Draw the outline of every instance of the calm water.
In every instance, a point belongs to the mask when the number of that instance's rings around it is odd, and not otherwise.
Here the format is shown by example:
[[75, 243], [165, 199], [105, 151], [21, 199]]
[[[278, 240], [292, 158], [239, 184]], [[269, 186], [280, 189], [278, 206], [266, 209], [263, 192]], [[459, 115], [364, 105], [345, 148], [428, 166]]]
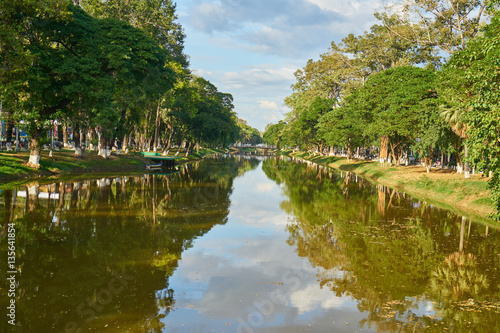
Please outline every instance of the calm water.
[[[271, 158], [230, 158], [216, 157], [182, 168], [177, 173], [93, 179], [51, 184], [34, 184], [0, 192], [0, 220], [2, 224], [0, 275], [1, 332], [361, 332], [500, 332], [500, 234], [497, 230], [415, 200], [408, 196], [358, 179], [355, 175], [337, 172], [302, 162]], [[15, 275], [15, 328], [10, 325], [5, 312], [10, 303], [7, 260], [8, 225], [15, 222]]]

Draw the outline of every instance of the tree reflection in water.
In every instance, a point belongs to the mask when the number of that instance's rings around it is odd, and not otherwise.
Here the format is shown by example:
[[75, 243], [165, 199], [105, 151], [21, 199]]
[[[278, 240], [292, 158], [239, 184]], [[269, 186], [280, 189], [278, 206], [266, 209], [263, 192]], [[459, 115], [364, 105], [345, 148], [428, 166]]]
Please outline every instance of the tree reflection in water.
[[[177, 266], [183, 251], [192, 246], [193, 241], [216, 225], [226, 223], [233, 179], [247, 171], [256, 168], [260, 161], [248, 158], [225, 158], [221, 156], [181, 167], [177, 173], [161, 175], [147, 174], [135, 176], [124, 176], [48, 184], [33, 183], [19, 188], [0, 191], [0, 206], [3, 225], [0, 248], [6, 248], [7, 223], [14, 222], [16, 226], [16, 262], [18, 270], [17, 311], [17, 332], [83, 332], [87, 331], [110, 332], [161, 332], [163, 325], [161, 321], [175, 305], [175, 292], [169, 288], [169, 278]], [[5, 309], [8, 304], [7, 289], [2, 287], [0, 291], [0, 306]], [[1, 320], [0, 331], [7, 332], [10, 328], [6, 320]], [[6, 264], [3, 260], [0, 279], [6, 282]]]
[[454, 332], [489, 332], [500, 331], [500, 277], [499, 273], [500, 233], [491, 231], [487, 226], [470, 222], [466, 229], [467, 220], [450, 212], [434, 208], [428, 203], [417, 201], [406, 195], [380, 185], [374, 186], [348, 172], [339, 173], [301, 160], [269, 159], [264, 162], [263, 169], [268, 177], [281, 185], [287, 198], [280, 206], [293, 217], [293, 222], [288, 227], [289, 235], [288, 244], [295, 247], [299, 256], [307, 258], [317, 269], [317, 278], [322, 288], [328, 288], [337, 296], [349, 297], [357, 301], [359, 311], [370, 312], [364, 324], [379, 331], [390, 332], [442, 332], [446, 330]]

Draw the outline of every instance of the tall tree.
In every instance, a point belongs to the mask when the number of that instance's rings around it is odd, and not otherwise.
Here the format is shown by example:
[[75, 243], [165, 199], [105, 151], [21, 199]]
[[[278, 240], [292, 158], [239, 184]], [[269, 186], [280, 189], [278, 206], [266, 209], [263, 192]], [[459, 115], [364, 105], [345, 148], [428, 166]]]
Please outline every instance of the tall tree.
[[[99, 59], [103, 66], [105, 72], [113, 78], [114, 91], [112, 107], [114, 114], [106, 111], [106, 109], [96, 110], [94, 126], [98, 126], [104, 138], [111, 139], [120, 134], [127, 117], [133, 116], [134, 112], [140, 112], [151, 105], [158, 105], [158, 98], [174, 86], [175, 74], [173, 70], [167, 66], [168, 52], [160, 47], [140, 29], [133, 27], [125, 22], [114, 19], [97, 19], [98, 25], [96, 38], [101, 46], [100, 50]], [[145, 125], [153, 127], [151, 123]]]
[[364, 131], [368, 135], [379, 135], [386, 136], [389, 140], [389, 148], [392, 161], [398, 164], [404, 153], [405, 146], [420, 136], [426, 134], [423, 132], [427, 127], [429, 116], [425, 116], [426, 112], [438, 114], [439, 110], [436, 103], [431, 102], [437, 98], [435, 83], [435, 74], [432, 70], [428, 70], [415, 67], [397, 67], [370, 76], [366, 84], [355, 92], [348, 105], [352, 108], [359, 109], [358, 113], [366, 117]]
[[282, 120], [275, 124], [269, 124], [267, 125], [263, 135], [263, 140], [268, 144], [276, 146], [276, 148], [281, 149], [286, 143], [286, 141], [284, 137], [284, 128], [286, 124], [283, 120]]
[[348, 160], [352, 158], [354, 148], [362, 145], [363, 141], [363, 121], [359, 114], [357, 114], [355, 109], [345, 106], [336, 108], [328, 112], [321, 117], [317, 125], [319, 135], [324, 138], [327, 145], [332, 146], [339, 146], [345, 148]]
[[167, 51], [161, 48], [140, 30], [132, 27], [127, 23], [111, 19], [103, 20], [94, 19], [81, 9], [70, 4], [67, 8], [70, 15], [63, 19], [56, 17], [43, 17], [34, 12], [23, 13], [20, 7], [20, 15], [26, 15], [25, 19], [28, 29], [17, 38], [24, 39], [25, 52], [31, 59], [30, 66], [24, 69], [24, 75], [15, 77], [10, 83], [10, 87], [16, 87], [16, 102], [19, 106], [17, 117], [26, 121], [31, 150], [29, 164], [34, 167], [39, 166], [41, 140], [44, 126], [55, 119], [66, 119], [77, 113], [85, 112], [100, 129], [104, 137], [110, 138], [107, 132], [113, 131], [119, 119], [118, 107], [120, 103], [120, 97], [126, 93], [133, 97], [139, 96], [143, 98], [153, 97], [169, 89], [173, 80], [171, 70], [165, 67]]
[[[500, 112], [497, 104], [500, 99], [500, 91], [498, 84], [500, 77], [500, 15], [497, 10], [490, 24], [484, 29], [484, 36], [478, 37], [469, 43], [463, 51], [455, 53], [445, 68], [446, 72], [452, 72], [444, 82], [448, 83], [446, 95], [454, 108], [461, 110], [461, 118], [466, 128], [467, 142], [470, 146], [470, 155], [469, 160], [473, 162], [478, 169], [494, 171], [489, 184], [492, 191], [492, 196], [496, 211], [495, 219], [500, 220], [500, 165], [500, 143], [499, 139], [500, 127]], [[499, 1], [493, 1], [491, 9], [493, 12], [494, 6], [498, 6]]]
[[[43, 26], [49, 21], [67, 21], [71, 15], [67, 8], [67, 0], [44, 0], [38, 1], [22, 0], [13, 2], [7, 1], [0, 1], [0, 100], [7, 115], [7, 139], [11, 140], [13, 123], [21, 121], [20, 117], [22, 105], [30, 97], [26, 92], [27, 80], [33, 65], [38, 60], [33, 48], [37, 44], [48, 46], [49, 42], [42, 32]], [[45, 105], [43, 112], [49, 113], [57, 111], [64, 103], [59, 104], [54, 105]], [[36, 165], [39, 161], [33, 157], [33, 161]]]
[[98, 18], [112, 18], [128, 22], [133, 26], [144, 31], [162, 47], [168, 50], [171, 59], [181, 64], [184, 68], [188, 68], [188, 61], [184, 51], [184, 46], [185, 34], [181, 25], [177, 22], [176, 5], [172, 0], [110, 0], [106, 1], [96, 0], [73, 0], [74, 3], [80, 6], [91, 15]]
[[485, 10], [489, 0], [403, 0], [393, 2], [385, 7], [383, 12], [375, 14], [388, 29], [401, 38], [413, 43], [429, 47], [438, 47], [441, 51], [451, 54], [457, 50], [463, 50], [469, 40], [477, 35], [480, 29], [480, 24], [483, 23], [487, 14]]

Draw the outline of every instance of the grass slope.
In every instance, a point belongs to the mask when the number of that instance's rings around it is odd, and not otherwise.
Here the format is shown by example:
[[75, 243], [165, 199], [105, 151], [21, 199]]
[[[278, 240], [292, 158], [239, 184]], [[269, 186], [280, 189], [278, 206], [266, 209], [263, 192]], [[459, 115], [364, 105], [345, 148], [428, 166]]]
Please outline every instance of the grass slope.
[[[118, 155], [112, 154], [108, 159], [104, 159], [95, 152], [90, 153], [84, 152], [81, 157], [76, 157], [73, 150], [53, 151], [53, 158], [48, 157], [48, 151], [43, 151], [40, 163], [40, 168], [36, 170], [30, 168], [25, 165], [29, 158], [29, 152], [0, 152], [0, 188], [16, 186], [36, 179], [45, 178], [57, 178], [67, 176], [87, 176], [93, 174], [112, 174], [138, 172], [144, 172], [146, 164], [151, 164], [152, 162], [144, 157], [139, 153], [133, 153]], [[178, 154], [181, 158], [177, 160], [177, 163], [184, 163], [201, 158], [206, 155], [213, 154], [219, 152], [214, 150], [206, 149], [185, 157], [184, 154]]]

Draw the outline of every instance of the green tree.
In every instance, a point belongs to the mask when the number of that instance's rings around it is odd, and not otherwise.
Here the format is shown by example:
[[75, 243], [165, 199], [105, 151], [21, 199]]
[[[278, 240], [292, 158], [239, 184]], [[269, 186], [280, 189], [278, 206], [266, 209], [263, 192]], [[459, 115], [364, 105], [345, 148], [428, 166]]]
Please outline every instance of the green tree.
[[362, 119], [359, 114], [356, 113], [354, 109], [347, 106], [343, 106], [332, 110], [323, 115], [319, 120], [317, 127], [320, 136], [325, 139], [326, 144], [330, 146], [342, 146], [346, 151], [348, 160], [353, 157], [354, 148], [362, 145], [363, 141], [363, 132]]
[[[463, 51], [455, 53], [447, 65], [446, 72], [451, 74], [445, 77], [447, 101], [455, 108], [461, 111], [461, 119], [465, 125], [470, 154], [469, 159], [478, 169], [486, 171], [490, 170], [494, 171], [489, 183], [492, 191], [492, 196], [496, 211], [495, 219], [500, 220], [500, 173], [496, 171], [500, 169], [500, 145], [499, 141], [500, 125], [500, 113], [498, 109], [498, 102], [500, 95], [497, 82], [499, 81], [500, 42], [499, 38], [500, 26], [500, 17], [498, 11], [484, 31], [484, 36], [479, 37], [469, 43]], [[499, 1], [494, 1], [491, 5], [498, 5]]]
[[188, 151], [193, 147], [195, 143], [204, 143], [210, 146], [226, 146], [236, 141], [239, 133], [237, 125], [237, 117], [233, 110], [233, 99], [230, 94], [219, 92], [216, 86], [204, 78], [194, 76], [190, 83], [191, 89], [193, 89], [193, 101], [194, 113], [184, 113], [181, 108], [175, 114], [180, 121], [181, 125], [181, 137], [188, 142]]
[[[149, 1], [135, 0], [115, 0], [107, 1], [85, 0], [74, 0], [73, 2], [83, 8], [93, 16], [99, 18], [111, 18], [127, 22], [134, 27], [140, 29], [158, 44], [166, 52], [168, 67], [174, 69], [178, 75], [176, 80], [184, 80], [189, 73], [187, 56], [183, 53], [185, 36], [182, 26], [177, 22], [176, 5], [170, 0], [153, 0]], [[149, 150], [152, 142], [154, 152], [162, 135], [162, 128], [169, 132], [164, 139], [167, 143], [165, 147], [170, 145], [173, 134], [177, 131], [174, 127], [173, 117], [167, 115], [172, 110], [167, 107], [175, 102], [172, 94], [159, 96], [154, 101], [138, 97], [127, 91], [117, 95], [123, 99], [127, 99], [122, 104], [121, 115], [117, 133], [123, 136], [123, 141], [127, 146], [130, 139], [130, 133], [136, 132], [135, 136], [142, 149]], [[181, 66], [183, 74], [178, 70], [177, 65]]]
[[405, 0], [394, 2], [385, 6], [384, 11], [376, 15], [391, 32], [403, 39], [422, 46], [435, 48], [452, 55], [456, 50], [463, 50], [466, 46], [467, 42], [478, 34], [480, 26], [488, 16], [485, 10], [489, 1], [485, 0]]
[[[105, 140], [101, 147], [104, 151], [102, 156], [106, 157], [107, 141], [112, 139], [119, 135], [122, 137], [126, 129], [123, 125], [127, 121], [126, 117], [134, 117], [134, 113], [139, 113], [143, 110], [150, 110], [148, 106], [157, 105], [160, 97], [173, 87], [175, 79], [175, 72], [167, 66], [168, 52], [160, 47], [140, 29], [136, 28], [125, 22], [114, 19], [103, 19], [99, 21], [97, 33], [98, 42], [101, 46], [100, 61], [103, 65], [105, 72], [113, 78], [114, 92], [110, 108], [98, 110], [92, 118], [95, 126], [99, 128], [99, 133]], [[145, 126], [153, 127], [149, 122]]]
[[[17, 14], [24, 22], [26, 30], [15, 38], [23, 40], [23, 50], [19, 50], [20, 63], [29, 59], [29, 66], [20, 64], [22, 75], [16, 76], [7, 87], [14, 97], [9, 103], [11, 107], [17, 106], [16, 115], [17, 119], [27, 121], [27, 131], [30, 136], [30, 159], [28, 164], [34, 167], [39, 167], [40, 151], [40, 141], [42, 137], [44, 126], [56, 118], [63, 118], [72, 112], [75, 102], [80, 100], [81, 96], [85, 95], [89, 104], [97, 103], [108, 98], [110, 81], [107, 77], [100, 75], [100, 64], [95, 58], [96, 45], [92, 38], [93, 34], [93, 21], [81, 11], [69, 5], [66, 18], [39, 15], [36, 10], [31, 11], [29, 5], [23, 4], [19, 7]], [[22, 10], [27, 7], [26, 13]]]
[[290, 129], [292, 130], [292, 134], [296, 141], [304, 148], [312, 150], [318, 149], [319, 153], [323, 155], [323, 150], [325, 143], [324, 138], [319, 134], [317, 125], [321, 117], [332, 109], [333, 101], [329, 99], [324, 99], [317, 97], [310, 105], [305, 105], [303, 110], [298, 115], [290, 125]]
[[248, 125], [246, 120], [242, 119], [238, 119], [239, 135], [239, 142], [245, 144], [250, 144], [254, 145], [262, 143], [263, 141], [262, 137], [260, 133], [257, 129], [252, 127]]
[[[385, 27], [380, 25], [373, 25], [370, 30], [359, 36], [350, 34], [342, 40], [341, 44], [337, 45], [333, 42], [327, 52], [321, 55], [318, 61], [309, 60], [304, 68], [295, 72], [296, 82], [292, 87], [293, 94], [285, 99], [285, 104], [293, 110], [287, 115], [287, 127], [285, 131], [291, 139], [304, 146], [311, 146], [309, 134], [315, 132], [314, 128], [307, 127], [307, 125], [317, 126], [317, 124], [311, 121], [311, 107], [318, 97], [322, 99], [328, 99], [332, 101], [332, 107], [337, 107], [345, 105], [345, 101], [351, 93], [364, 84], [369, 76], [380, 71], [396, 67], [420, 64], [430, 65], [434, 67], [439, 65], [438, 58], [431, 47], [419, 47], [415, 44], [402, 38]], [[325, 126], [323, 126], [323, 135], [327, 135]], [[343, 117], [337, 112], [335, 117]], [[304, 118], [308, 120], [309, 124], [303, 122]]]
[[167, 50], [171, 60], [178, 62], [186, 69], [188, 65], [187, 57], [183, 54], [184, 46], [185, 34], [181, 25], [177, 22], [176, 5], [172, 0], [151, 0], [147, 1], [139, 0], [111, 0], [107, 1], [93, 0], [73, 0], [74, 3], [80, 6], [91, 15], [98, 18], [112, 18], [128, 22], [133, 26], [142, 30], [151, 38], [157, 42], [161, 47]]
[[30, 157], [29, 164], [34, 167], [39, 167], [40, 151], [40, 141], [44, 135], [43, 130], [45, 125], [56, 119], [75, 119], [74, 115], [79, 115], [79, 120], [83, 113], [91, 124], [99, 128], [98, 134], [105, 139], [111, 139], [119, 126], [120, 112], [129, 97], [143, 102], [154, 98], [172, 87], [173, 73], [166, 65], [167, 51], [161, 48], [142, 31], [131, 26], [127, 23], [112, 19], [97, 20], [93, 18], [77, 7], [69, 4], [68, 11], [71, 15], [66, 19], [48, 18], [29, 12], [25, 19], [29, 27], [23, 36], [18, 36], [25, 39], [26, 49], [32, 60], [30, 66], [24, 71], [24, 75], [16, 77], [8, 86], [9, 91], [15, 92], [15, 99], [9, 100], [10, 105], [18, 105], [17, 118], [27, 121], [27, 130], [30, 136]]
[[263, 135], [263, 139], [265, 143], [276, 146], [276, 148], [281, 149], [286, 142], [285, 138], [284, 137], [284, 128], [286, 124], [283, 120], [282, 120], [275, 124], [269, 124], [267, 125]]
[[[367, 83], [354, 93], [353, 98], [349, 100], [349, 106], [358, 109], [365, 121], [365, 136], [386, 136], [389, 140], [390, 159], [398, 165], [403, 155], [405, 146], [420, 136], [431, 137], [431, 134], [427, 135], [425, 131], [431, 129], [428, 125], [434, 120], [430, 115], [439, 113], [438, 106], [431, 101], [437, 98], [435, 83], [435, 74], [432, 70], [428, 70], [415, 67], [399, 67], [380, 72], [369, 77]], [[426, 147], [434, 145], [426, 140]]]
[[342, 48], [345, 53], [350, 54], [352, 59], [351, 64], [356, 67], [357, 75], [363, 83], [370, 74], [396, 67], [418, 65], [425, 65], [435, 67], [439, 66], [439, 58], [431, 48], [427, 47], [419, 47], [419, 45], [400, 37], [400, 36], [384, 26], [376, 24], [371, 27], [370, 30], [359, 36], [354, 36], [354, 34], [350, 34], [342, 40]]
[[450, 141], [454, 135], [445, 119], [440, 115], [439, 108], [441, 100], [437, 97], [435, 89], [435, 83], [432, 81], [432, 85], [429, 89], [433, 90], [433, 94], [422, 100], [419, 104], [419, 110], [416, 116], [416, 123], [415, 130], [413, 134], [415, 141], [413, 144], [413, 149], [420, 155], [428, 173], [429, 173], [439, 146], [442, 149], [446, 149]]

